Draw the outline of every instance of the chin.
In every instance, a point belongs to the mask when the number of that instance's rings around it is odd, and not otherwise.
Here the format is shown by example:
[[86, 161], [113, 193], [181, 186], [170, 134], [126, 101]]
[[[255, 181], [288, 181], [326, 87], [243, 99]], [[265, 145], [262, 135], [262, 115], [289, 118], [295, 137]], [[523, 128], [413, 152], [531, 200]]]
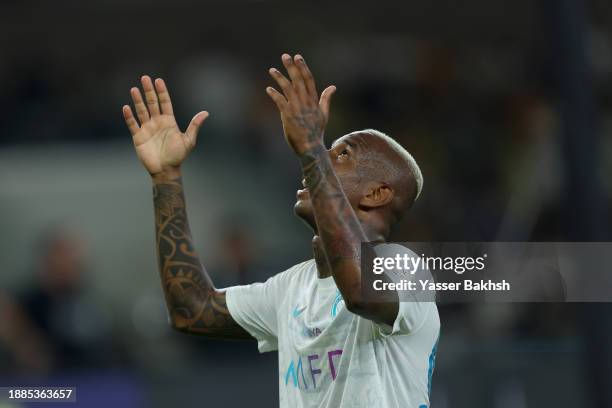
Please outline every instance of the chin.
[[314, 231], [316, 231], [316, 225], [313, 212], [311, 203], [309, 199], [298, 199], [294, 206], [294, 214], [301, 219]]

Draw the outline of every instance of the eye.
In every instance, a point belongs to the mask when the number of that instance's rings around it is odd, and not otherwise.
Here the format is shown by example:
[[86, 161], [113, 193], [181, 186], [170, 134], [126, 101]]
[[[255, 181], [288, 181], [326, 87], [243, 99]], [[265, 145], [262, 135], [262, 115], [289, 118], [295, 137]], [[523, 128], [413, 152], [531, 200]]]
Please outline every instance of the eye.
[[337, 158], [343, 158], [348, 156], [348, 151], [347, 149], [343, 149], [338, 155]]

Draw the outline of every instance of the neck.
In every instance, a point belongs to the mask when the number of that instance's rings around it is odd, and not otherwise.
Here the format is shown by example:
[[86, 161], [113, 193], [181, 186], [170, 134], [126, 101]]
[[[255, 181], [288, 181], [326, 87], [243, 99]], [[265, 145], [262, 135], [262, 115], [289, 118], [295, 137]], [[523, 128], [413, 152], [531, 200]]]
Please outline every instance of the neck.
[[[313, 253], [316, 264], [317, 265], [318, 277], [322, 279], [332, 276], [332, 272], [328, 262], [327, 261], [321, 239], [318, 235], [315, 235], [312, 241]], [[364, 224], [363, 228], [368, 242], [385, 242], [385, 235], [379, 231], [372, 228], [368, 228]]]

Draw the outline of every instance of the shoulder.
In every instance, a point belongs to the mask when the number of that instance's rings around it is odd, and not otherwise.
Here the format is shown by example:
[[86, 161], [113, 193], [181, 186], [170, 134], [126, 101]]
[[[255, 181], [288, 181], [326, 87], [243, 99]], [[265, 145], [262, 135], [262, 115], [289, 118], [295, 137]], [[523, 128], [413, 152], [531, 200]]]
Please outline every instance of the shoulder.
[[417, 257], [417, 254], [407, 247], [396, 243], [382, 243], [374, 246], [374, 251], [377, 256], [386, 256], [391, 257], [398, 254], [406, 254], [411, 257], [413, 256]]
[[310, 259], [297, 264], [290, 267], [284, 271], [277, 274], [268, 279], [270, 281], [274, 281], [277, 285], [288, 286], [292, 282], [302, 281], [300, 280], [307, 278], [312, 275], [312, 268], [315, 267], [316, 268], [314, 259]]
[[295, 274], [302, 273], [310, 271], [313, 267], [316, 267], [315, 260], [311, 258], [295, 265], [288, 269], [286, 272], [294, 273]]
[[281, 273], [287, 278], [297, 280], [311, 277], [314, 271], [316, 275], [316, 264], [314, 259], [309, 259], [304, 261], [293, 266]]

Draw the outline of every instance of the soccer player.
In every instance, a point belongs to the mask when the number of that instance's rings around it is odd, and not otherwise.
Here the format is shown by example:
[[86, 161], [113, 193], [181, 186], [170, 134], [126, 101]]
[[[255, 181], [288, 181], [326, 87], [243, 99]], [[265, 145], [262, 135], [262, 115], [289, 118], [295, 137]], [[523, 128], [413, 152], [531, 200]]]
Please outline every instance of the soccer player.
[[130, 89], [137, 120], [129, 106], [123, 106], [123, 115], [131, 133], [138, 157], [152, 177], [159, 270], [171, 324], [180, 331], [218, 338], [255, 338], [260, 352], [279, 350], [280, 407], [409, 407], [420, 408], [429, 406], [429, 394], [440, 323], [435, 302], [400, 302], [398, 293], [390, 301], [365, 298], [361, 290], [360, 249], [361, 242], [384, 243], [392, 226], [419, 196], [423, 182], [421, 173], [412, 156], [391, 138], [377, 131], [367, 130], [354, 132], [338, 138], [328, 150], [323, 141], [334, 86], [327, 87], [319, 98], [313, 77], [303, 58], [284, 54], [281, 58], [289, 78], [276, 69], [269, 70], [282, 93], [269, 86], [266, 91], [279, 109], [286, 140], [302, 166], [304, 190], [298, 190], [294, 213], [306, 222], [314, 232], [312, 243], [314, 258], [296, 265], [262, 283], [216, 289], [196, 253], [189, 227], [181, 177], [181, 165], [195, 145], [198, 132], [209, 113], [203, 111], [195, 115], [184, 133], [179, 130], [173, 114], [169, 93], [163, 80], [142, 76], [143, 96], [137, 87]]

